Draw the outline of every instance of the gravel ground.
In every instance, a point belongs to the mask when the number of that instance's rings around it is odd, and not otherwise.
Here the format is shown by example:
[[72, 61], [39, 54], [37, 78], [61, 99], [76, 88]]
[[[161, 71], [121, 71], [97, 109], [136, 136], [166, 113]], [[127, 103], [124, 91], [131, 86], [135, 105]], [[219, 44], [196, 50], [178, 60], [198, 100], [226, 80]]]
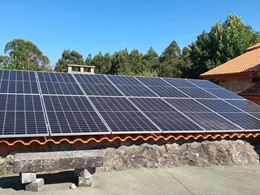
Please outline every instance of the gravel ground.
[[[256, 165], [230, 166], [198, 167], [187, 167], [165, 168], [149, 169], [145, 168], [120, 171], [102, 172], [96, 172], [93, 176], [94, 187], [88, 188], [82, 188], [70, 189], [71, 184], [76, 182], [76, 178], [73, 174], [73, 172], [67, 172], [47, 174], [38, 175], [39, 178], [43, 177], [46, 184], [43, 190], [36, 194], [56, 194], [71, 195], [88, 194], [88, 195], [111, 194], [191, 194], [260, 194], [260, 164]], [[0, 194], [10, 195], [13, 194], [35, 194], [35, 192], [28, 192], [24, 191], [23, 186], [20, 184], [18, 175], [7, 175], [0, 178]]]

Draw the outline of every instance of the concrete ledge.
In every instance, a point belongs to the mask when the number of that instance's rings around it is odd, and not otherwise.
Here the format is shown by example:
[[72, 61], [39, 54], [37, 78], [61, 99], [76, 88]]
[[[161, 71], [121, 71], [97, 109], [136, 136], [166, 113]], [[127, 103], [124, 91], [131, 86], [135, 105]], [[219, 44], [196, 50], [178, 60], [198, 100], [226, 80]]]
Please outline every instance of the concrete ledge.
[[78, 169], [83, 169], [89, 167], [99, 167], [103, 166], [103, 155], [102, 151], [98, 150], [88, 150], [84, 151], [73, 151], [51, 152], [28, 153], [21, 153], [15, 154], [15, 158], [13, 170], [14, 173], [31, 173], [49, 171], [61, 170]]

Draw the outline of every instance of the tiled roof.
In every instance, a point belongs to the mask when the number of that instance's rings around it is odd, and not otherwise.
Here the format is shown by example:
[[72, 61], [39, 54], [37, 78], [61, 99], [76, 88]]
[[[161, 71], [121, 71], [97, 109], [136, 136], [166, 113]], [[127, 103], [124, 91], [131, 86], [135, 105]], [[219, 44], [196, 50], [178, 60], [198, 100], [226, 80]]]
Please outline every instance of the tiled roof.
[[239, 95], [244, 96], [260, 96], [260, 83], [257, 84], [239, 93]]
[[245, 53], [233, 59], [206, 72], [200, 75], [203, 77], [215, 75], [233, 74], [251, 72], [255, 72], [260, 70], [260, 43], [248, 48]]

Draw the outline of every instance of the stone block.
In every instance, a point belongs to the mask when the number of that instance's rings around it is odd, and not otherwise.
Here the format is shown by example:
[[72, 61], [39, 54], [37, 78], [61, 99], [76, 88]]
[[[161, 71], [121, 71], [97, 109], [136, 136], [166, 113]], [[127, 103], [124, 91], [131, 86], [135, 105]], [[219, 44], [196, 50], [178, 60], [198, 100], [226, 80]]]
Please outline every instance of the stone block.
[[87, 150], [85, 151], [71, 151], [53, 152], [49, 152], [27, 153], [21, 153], [15, 154], [14, 173], [32, 172], [55, 171], [59, 170], [78, 169], [82, 169], [86, 167], [98, 167], [103, 166], [103, 155], [102, 151], [98, 150]]
[[92, 187], [93, 185], [92, 180], [92, 176], [87, 178], [82, 177], [78, 177], [78, 187]]
[[20, 173], [20, 177], [21, 181], [22, 184], [29, 183], [30, 183], [36, 180], [36, 173]]
[[37, 178], [36, 180], [30, 183], [26, 184], [25, 189], [26, 191], [30, 191], [37, 192], [41, 190], [42, 190], [42, 189], [44, 186], [44, 182], [43, 178]]

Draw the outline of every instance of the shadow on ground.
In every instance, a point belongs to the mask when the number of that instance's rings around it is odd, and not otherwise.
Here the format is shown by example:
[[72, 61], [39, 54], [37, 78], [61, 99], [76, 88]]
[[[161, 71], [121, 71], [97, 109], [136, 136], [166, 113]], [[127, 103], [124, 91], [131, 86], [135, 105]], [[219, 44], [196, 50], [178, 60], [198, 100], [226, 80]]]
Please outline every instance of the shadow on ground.
[[[73, 171], [68, 171], [64, 172], [55, 173], [45, 174], [37, 174], [37, 178], [43, 178], [45, 184], [52, 184], [65, 183], [69, 183], [69, 182], [73, 183], [77, 183], [77, 177], [75, 176]], [[17, 191], [22, 190], [24, 189], [24, 185], [20, 183], [20, 177], [18, 176], [11, 176], [9, 177], [4, 177], [0, 178], [0, 188], [7, 189], [13, 189]]]

